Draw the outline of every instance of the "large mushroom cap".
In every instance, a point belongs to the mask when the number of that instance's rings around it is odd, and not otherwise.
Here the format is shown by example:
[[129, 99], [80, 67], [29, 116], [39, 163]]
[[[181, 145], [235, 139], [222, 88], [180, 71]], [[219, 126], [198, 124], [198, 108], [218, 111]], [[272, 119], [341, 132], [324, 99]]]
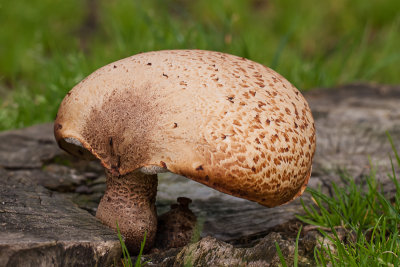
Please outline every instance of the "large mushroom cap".
[[313, 119], [308, 104], [298, 90], [284, 78], [273, 70], [247, 59], [223, 53], [197, 50], [172, 50], [143, 53], [110, 64], [94, 72], [70, 91], [61, 104], [55, 124], [55, 136], [61, 147], [74, 154], [88, 157], [92, 154], [99, 159], [105, 168], [122, 175], [143, 167], [163, 168], [187, 177], [223, 192], [239, 197], [251, 200], [270, 207], [286, 203], [302, 193], [310, 176], [312, 160], [315, 149], [315, 132]]

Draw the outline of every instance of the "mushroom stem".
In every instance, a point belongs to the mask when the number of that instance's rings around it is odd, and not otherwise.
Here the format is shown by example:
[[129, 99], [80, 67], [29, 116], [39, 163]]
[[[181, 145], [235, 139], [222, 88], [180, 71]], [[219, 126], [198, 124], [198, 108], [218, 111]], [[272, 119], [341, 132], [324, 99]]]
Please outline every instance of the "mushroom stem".
[[119, 228], [125, 239], [125, 243], [127, 247], [132, 254], [138, 254], [145, 232], [147, 232], [146, 239], [145, 250], [152, 247], [155, 239], [157, 228], [157, 215], [155, 203], [158, 183], [157, 174], [148, 175], [138, 171], [133, 172], [122, 176], [114, 175], [109, 171], [106, 170], [107, 180], [107, 188], [105, 193], [101, 200], [97, 210], [96, 217], [111, 228], [116, 229], [116, 222], [118, 222]]

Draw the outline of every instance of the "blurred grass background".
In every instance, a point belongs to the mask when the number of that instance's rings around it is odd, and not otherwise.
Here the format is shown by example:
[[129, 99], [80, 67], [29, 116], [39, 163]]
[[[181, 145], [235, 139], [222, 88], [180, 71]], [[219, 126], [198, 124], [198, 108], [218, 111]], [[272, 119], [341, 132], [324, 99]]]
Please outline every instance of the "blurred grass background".
[[289, 0], [145, 0], [0, 0], [0, 130], [15, 128], [53, 120], [63, 97], [75, 84], [96, 69], [108, 63], [140, 52], [164, 49], [195, 48], [221, 51], [249, 58], [275, 69], [301, 90], [319, 87], [325, 87], [354, 82], [370, 82], [400, 84], [400, 0], [352, 0], [301, 1]]

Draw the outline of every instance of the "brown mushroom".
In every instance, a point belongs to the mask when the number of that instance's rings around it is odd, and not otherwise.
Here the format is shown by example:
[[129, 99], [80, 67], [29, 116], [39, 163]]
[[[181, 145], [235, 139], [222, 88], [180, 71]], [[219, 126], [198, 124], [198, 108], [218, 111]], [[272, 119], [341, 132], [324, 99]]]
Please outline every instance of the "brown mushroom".
[[177, 204], [172, 204], [171, 209], [167, 212], [163, 214], [158, 217], [158, 225], [156, 239], [154, 247], [159, 249], [164, 250], [171, 248], [182, 247], [189, 243], [192, 238], [193, 233], [196, 225], [197, 219], [194, 213], [189, 209], [189, 205], [192, 201], [191, 199], [184, 197], [177, 197]]
[[145, 231], [148, 233], [147, 246], [151, 246], [154, 241], [157, 225], [155, 204], [157, 181], [157, 173], [168, 171], [182, 175], [225, 193], [250, 200], [271, 207], [287, 203], [303, 193], [310, 176], [312, 160], [315, 149], [315, 132], [313, 119], [308, 104], [296, 88], [275, 71], [247, 59], [223, 53], [197, 50], [172, 50], [144, 53], [120, 60], [103, 67], [93, 73], [72, 89], [61, 103], [55, 123], [55, 136], [61, 148], [77, 156], [99, 159], [107, 172], [107, 189], [98, 208], [97, 217], [113, 229], [117, 220], [130, 249], [137, 253]]

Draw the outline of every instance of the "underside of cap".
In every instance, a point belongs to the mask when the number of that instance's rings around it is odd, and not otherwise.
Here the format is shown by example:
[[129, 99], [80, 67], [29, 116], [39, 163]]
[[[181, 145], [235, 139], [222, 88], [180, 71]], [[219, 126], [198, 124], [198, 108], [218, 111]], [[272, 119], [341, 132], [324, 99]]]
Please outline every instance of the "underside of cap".
[[58, 144], [62, 149], [75, 156], [78, 157], [88, 160], [92, 160], [96, 159], [93, 154], [84, 147], [80, 141], [72, 137], [68, 137], [64, 138], [60, 138], [58, 141]]
[[167, 170], [187, 177], [226, 193], [251, 200], [267, 206], [275, 206], [288, 202], [303, 191], [310, 175], [312, 159], [315, 149], [315, 132], [313, 119], [307, 103], [298, 90], [279, 74], [262, 65], [246, 59], [222, 53], [198, 50], [170, 50], [139, 54], [110, 64], [94, 72], [70, 91], [61, 104], [55, 124], [55, 135], [61, 147], [75, 155], [88, 157], [88, 153], [99, 159], [106, 168], [122, 175], [143, 167], [157, 171]]

